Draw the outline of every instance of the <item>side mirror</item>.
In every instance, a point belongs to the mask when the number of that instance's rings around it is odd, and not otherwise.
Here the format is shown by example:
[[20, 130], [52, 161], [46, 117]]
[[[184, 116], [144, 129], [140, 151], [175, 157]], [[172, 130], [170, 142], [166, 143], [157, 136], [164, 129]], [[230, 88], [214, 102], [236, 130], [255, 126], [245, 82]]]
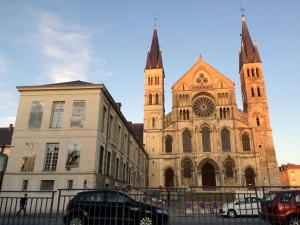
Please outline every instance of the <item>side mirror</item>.
[[241, 202], [237, 201], [236, 200], [235, 205], [239, 205], [240, 203]]

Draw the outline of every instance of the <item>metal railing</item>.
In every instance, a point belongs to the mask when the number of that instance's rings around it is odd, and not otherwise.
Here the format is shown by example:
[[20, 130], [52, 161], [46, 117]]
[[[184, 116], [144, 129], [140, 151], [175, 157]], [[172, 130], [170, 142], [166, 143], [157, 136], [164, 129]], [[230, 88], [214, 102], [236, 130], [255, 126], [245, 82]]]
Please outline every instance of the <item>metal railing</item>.
[[[179, 224], [237, 224], [281, 224], [297, 224], [300, 220], [300, 199], [300, 187], [283, 187], [279, 186], [273, 187], [247, 187], [235, 186], [201, 187], [196, 186], [188, 188], [128, 188], [120, 190], [114, 189], [60, 189], [56, 191], [0, 191], [0, 224], [29, 224], [59, 225], [66, 224], [82, 224], [94, 225], [99, 224], [115, 224], [119, 225], [128, 224]], [[277, 201], [272, 203], [273, 198], [276, 193], [282, 193]], [[279, 192], [282, 190], [294, 190], [291, 192]]]

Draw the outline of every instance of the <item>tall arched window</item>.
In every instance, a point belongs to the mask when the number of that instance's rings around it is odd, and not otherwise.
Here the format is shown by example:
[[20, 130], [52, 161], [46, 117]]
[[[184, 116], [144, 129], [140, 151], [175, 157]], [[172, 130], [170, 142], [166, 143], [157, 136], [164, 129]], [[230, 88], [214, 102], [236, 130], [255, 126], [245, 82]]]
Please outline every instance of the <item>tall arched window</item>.
[[152, 94], [149, 94], [149, 105], [152, 105]]
[[172, 143], [173, 139], [172, 141], [172, 136], [168, 135], [165, 140], [165, 149], [166, 153], [171, 153], [172, 151]]
[[258, 79], [259, 77], [259, 68], [256, 68], [256, 75]]
[[230, 133], [228, 129], [224, 128], [221, 132], [221, 136], [222, 148], [223, 151], [227, 152], [231, 151], [230, 137]]
[[183, 113], [183, 119], [186, 120], [186, 110], [184, 108]]
[[247, 76], [250, 77], [250, 72], [248, 67], [247, 72]]
[[206, 152], [210, 152], [211, 150], [210, 132], [209, 128], [206, 126], [205, 125], [202, 129], [202, 139], [203, 151]]
[[257, 126], [260, 126], [260, 120], [258, 116], [256, 119]]
[[155, 98], [156, 100], [156, 104], [159, 104], [159, 96], [156, 92]]
[[253, 67], [252, 70], [252, 77], [255, 77], [255, 71]]
[[242, 137], [243, 152], [244, 151], [251, 151], [250, 140], [248, 135], [247, 134], [243, 134]]
[[253, 97], [255, 97], [254, 88], [252, 86], [251, 91], [252, 98]]
[[193, 165], [191, 161], [192, 160], [186, 159], [182, 162], [183, 177], [186, 178], [192, 178]]
[[154, 129], [155, 125], [155, 118], [153, 116], [152, 121], [152, 126]]
[[224, 164], [225, 173], [225, 177], [228, 178], [233, 178], [234, 176], [234, 163], [231, 161], [233, 160], [227, 159]]
[[257, 94], [259, 98], [261, 95], [260, 87], [257, 87]]
[[183, 150], [183, 152], [191, 152], [191, 134], [189, 130], [184, 130], [182, 134]]
[[189, 110], [187, 110], [186, 113], [187, 120], [189, 120]]

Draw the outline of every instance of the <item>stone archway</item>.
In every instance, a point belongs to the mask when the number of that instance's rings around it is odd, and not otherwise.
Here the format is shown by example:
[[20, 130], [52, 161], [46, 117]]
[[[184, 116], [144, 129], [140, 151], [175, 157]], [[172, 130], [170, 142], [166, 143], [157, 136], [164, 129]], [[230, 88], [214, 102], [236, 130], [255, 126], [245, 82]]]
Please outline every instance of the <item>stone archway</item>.
[[198, 185], [205, 187], [221, 185], [220, 172], [220, 170], [218, 164], [211, 158], [206, 158], [202, 160], [201, 160], [197, 167], [198, 177]]
[[255, 186], [255, 173], [253, 169], [249, 167], [245, 170], [245, 174], [246, 186]]
[[164, 175], [165, 179], [165, 187], [171, 188], [174, 187], [174, 172], [172, 168], [167, 168], [164, 173], [165, 177]]
[[202, 186], [216, 186], [216, 178], [215, 169], [211, 163], [207, 162], [203, 165], [202, 170]]

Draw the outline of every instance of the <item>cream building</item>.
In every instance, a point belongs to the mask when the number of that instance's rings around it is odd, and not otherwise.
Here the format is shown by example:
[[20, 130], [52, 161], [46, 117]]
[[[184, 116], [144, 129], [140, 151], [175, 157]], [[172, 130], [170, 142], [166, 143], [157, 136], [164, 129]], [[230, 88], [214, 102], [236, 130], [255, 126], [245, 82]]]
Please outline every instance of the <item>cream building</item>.
[[54, 190], [60, 188], [84, 188], [121, 187], [125, 184], [131, 184], [137, 187], [147, 185], [147, 155], [141, 142], [135, 134], [131, 126], [126, 120], [120, 110], [121, 105], [115, 102], [103, 84], [95, 84], [79, 81], [70, 82], [35, 86], [28, 86], [16, 87], [20, 93], [20, 98], [12, 144], [14, 148], [10, 155], [3, 185], [3, 190]]
[[279, 168], [280, 173], [280, 177], [281, 185], [286, 186], [295, 186], [299, 187], [300, 185], [300, 165], [292, 164], [289, 163], [285, 165], [281, 165]]
[[185, 187], [197, 185], [203, 186], [230, 185], [241, 185], [245, 186], [262, 185], [279, 185], [279, 173], [273, 141], [263, 70], [257, 46], [252, 42], [244, 15], [242, 21], [242, 41], [240, 53], [240, 63], [239, 68], [243, 102], [243, 110], [237, 108], [234, 82], [205, 61], [202, 57], [178, 80], [172, 85], [172, 111], [165, 115], [164, 102], [164, 80], [165, 76], [156, 28], [154, 30], [151, 48], [148, 53], [145, 71], [144, 102], [144, 143], [149, 156], [149, 186], [156, 187], [160, 186], [171, 187]]

